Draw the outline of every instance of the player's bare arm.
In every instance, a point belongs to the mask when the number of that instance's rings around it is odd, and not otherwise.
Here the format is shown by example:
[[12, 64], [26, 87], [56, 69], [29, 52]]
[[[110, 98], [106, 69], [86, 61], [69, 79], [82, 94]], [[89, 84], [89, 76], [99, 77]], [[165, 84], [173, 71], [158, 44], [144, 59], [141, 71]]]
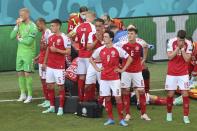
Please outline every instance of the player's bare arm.
[[10, 35], [11, 40], [12, 39], [16, 39], [15, 38], [19, 41], [19, 39], [17, 39], [21, 36], [18, 34], [18, 29], [20, 24], [22, 23], [22, 19], [20, 18], [19, 17], [16, 21], [16, 25]]
[[46, 64], [48, 59], [49, 47], [47, 47], [45, 55], [44, 60], [42, 67], [42, 70], [45, 71], [46, 69]]
[[71, 51], [71, 48], [67, 48], [64, 50], [59, 49], [53, 46], [50, 47], [51, 52], [58, 53], [64, 55], [70, 55]]
[[125, 71], [129, 66], [132, 62], [133, 60], [131, 56], [128, 56], [125, 66], [121, 69], [119, 68], [117, 68], [113, 71], [121, 73]]
[[34, 64], [38, 63], [38, 60], [40, 55], [38, 54], [33, 60]]
[[71, 38], [77, 34], [73, 31], [72, 31], [66, 35], [70, 38]]
[[99, 68], [96, 64], [92, 57], [91, 56], [89, 60], [91, 64], [92, 64], [96, 71], [100, 72], [104, 69], [103, 68]]
[[144, 54], [142, 59], [141, 64], [144, 64], [147, 58], [148, 52], [148, 46], [147, 45], [143, 47], [143, 54]]
[[99, 40], [96, 40], [92, 43], [88, 43], [86, 47], [88, 51], [89, 49], [90, 51], [94, 49], [95, 46], [98, 41]]

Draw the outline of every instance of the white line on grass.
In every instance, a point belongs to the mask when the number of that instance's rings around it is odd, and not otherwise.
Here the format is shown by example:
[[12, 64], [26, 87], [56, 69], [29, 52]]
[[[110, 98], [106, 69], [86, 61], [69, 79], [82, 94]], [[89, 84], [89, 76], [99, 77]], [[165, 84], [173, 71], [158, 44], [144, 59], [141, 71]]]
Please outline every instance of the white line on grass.
[[[9, 100], [0, 100], [0, 103], [7, 102], [14, 102], [18, 100], [16, 99], [11, 99]], [[151, 91], [151, 92], [164, 91], [166, 89], [153, 89], [149, 91]], [[34, 100], [40, 100], [45, 98], [43, 97], [39, 97], [35, 98], [31, 98]]]
[[[9, 100], [0, 100], [0, 103], [5, 102], [14, 102], [18, 100], [16, 99], [11, 99]], [[44, 97], [39, 97], [35, 98], [31, 98], [34, 100], [37, 100], [44, 99]]]

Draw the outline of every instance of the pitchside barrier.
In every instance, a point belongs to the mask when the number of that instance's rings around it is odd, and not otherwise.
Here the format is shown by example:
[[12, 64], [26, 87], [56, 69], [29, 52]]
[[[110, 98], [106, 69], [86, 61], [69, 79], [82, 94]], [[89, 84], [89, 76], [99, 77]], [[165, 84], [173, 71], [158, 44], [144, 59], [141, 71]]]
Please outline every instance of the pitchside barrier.
[[[168, 39], [169, 39], [176, 36], [177, 31], [181, 29], [185, 29], [187, 32], [187, 36], [193, 37], [194, 41], [197, 41], [197, 14], [192, 14], [188, 15], [183, 15], [165, 16], [149, 17], [127, 18], [123, 18], [123, 21], [126, 27], [130, 24], [133, 24], [137, 26], [139, 33], [138, 32], [139, 37], [144, 39], [147, 43], [150, 43], [154, 45], [154, 49], [150, 50], [149, 54], [148, 55], [148, 60], [155, 61], [167, 60], [166, 49]], [[17, 44], [17, 40], [10, 40], [9, 36], [11, 31], [12, 30], [14, 25], [8, 25], [10, 26], [3, 25], [5, 26], [0, 26], [0, 71], [10, 71], [15, 70]], [[37, 38], [37, 54], [39, 51], [39, 42], [41, 34], [42, 33], [38, 33]], [[67, 31], [67, 24], [68, 23], [64, 22], [62, 27], [62, 31], [65, 32]]]

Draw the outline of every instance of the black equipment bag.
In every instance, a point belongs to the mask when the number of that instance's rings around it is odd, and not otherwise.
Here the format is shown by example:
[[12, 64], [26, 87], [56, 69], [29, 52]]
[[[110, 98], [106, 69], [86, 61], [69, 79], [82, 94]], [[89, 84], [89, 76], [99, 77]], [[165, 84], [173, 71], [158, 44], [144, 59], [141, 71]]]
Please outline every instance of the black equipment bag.
[[79, 102], [78, 104], [77, 111], [77, 115], [80, 116], [90, 118], [98, 118], [102, 117], [103, 108], [101, 104], [100, 106], [97, 102]]
[[[77, 96], [65, 96], [65, 101], [64, 108], [63, 109], [64, 113], [76, 113], [77, 111], [78, 104], [79, 100], [79, 97]], [[55, 100], [55, 110], [57, 113], [59, 106], [59, 97], [56, 97]]]

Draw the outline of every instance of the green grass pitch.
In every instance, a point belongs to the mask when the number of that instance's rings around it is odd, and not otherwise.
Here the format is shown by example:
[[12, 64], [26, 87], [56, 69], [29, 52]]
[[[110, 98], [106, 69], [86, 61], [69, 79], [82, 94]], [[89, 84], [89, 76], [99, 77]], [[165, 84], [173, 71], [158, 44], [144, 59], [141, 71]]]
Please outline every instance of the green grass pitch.
[[[82, 118], [72, 114], [66, 114], [60, 117], [55, 114], [44, 114], [40, 113], [45, 109], [37, 107], [37, 104], [41, 102], [41, 100], [34, 100], [33, 103], [26, 105], [22, 103], [14, 102], [0, 102], [0, 131], [101, 131], [105, 130], [112, 131], [167, 131], [197, 131], [197, 100], [191, 99], [190, 116], [191, 124], [187, 125], [183, 124], [182, 117], [182, 106], [176, 106], [173, 111], [173, 122], [169, 123], [165, 121], [166, 110], [166, 106], [160, 106], [148, 105], [147, 112], [152, 119], [150, 122], [144, 121], [140, 119], [140, 112], [135, 109], [137, 108], [131, 105], [132, 120], [128, 122], [129, 126], [127, 127], [123, 127], [119, 126], [117, 116], [116, 108], [114, 106], [114, 112], [116, 123], [114, 126], [103, 126], [103, 124], [106, 119], [106, 114], [104, 110], [103, 118], [96, 119], [86, 118]], [[0, 100], [17, 99], [19, 94], [18, 92], [16, 72], [0, 72]], [[166, 71], [166, 62], [161, 62], [163, 63], [148, 64], [151, 74], [151, 89], [163, 89], [164, 87]], [[39, 78], [38, 75], [38, 71], [33, 74], [34, 97], [41, 97], [42, 95]], [[151, 94], [162, 96], [166, 95], [166, 91], [160, 91], [156, 92], [151, 92]]]

